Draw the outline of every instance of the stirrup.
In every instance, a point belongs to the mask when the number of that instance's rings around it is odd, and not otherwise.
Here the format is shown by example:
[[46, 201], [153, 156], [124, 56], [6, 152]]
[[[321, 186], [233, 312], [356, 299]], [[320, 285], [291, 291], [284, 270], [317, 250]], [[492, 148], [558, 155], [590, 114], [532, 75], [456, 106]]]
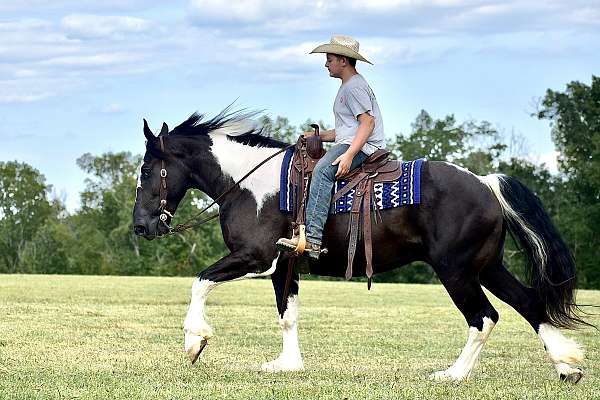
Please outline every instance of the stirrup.
[[[296, 255], [299, 255], [303, 253], [306, 247], [305, 225], [299, 225], [295, 230], [294, 228], [294, 233], [291, 239], [286, 239], [282, 238], [278, 240], [276, 244], [279, 249], [283, 251], [288, 251]], [[295, 240], [295, 244], [289, 242], [294, 242]]]
[[299, 235], [298, 244], [295, 250], [294, 250], [297, 254], [301, 254], [304, 252], [306, 245], [305, 225], [301, 224], [298, 228], [299, 228]]

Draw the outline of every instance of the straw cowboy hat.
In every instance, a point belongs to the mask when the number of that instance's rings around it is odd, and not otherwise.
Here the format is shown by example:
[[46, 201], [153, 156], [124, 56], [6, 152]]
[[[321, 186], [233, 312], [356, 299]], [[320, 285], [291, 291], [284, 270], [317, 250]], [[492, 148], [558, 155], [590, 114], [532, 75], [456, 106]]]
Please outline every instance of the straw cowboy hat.
[[328, 53], [345, 56], [369, 63], [369, 64], [374, 65], [360, 54], [359, 53], [359, 42], [352, 37], [340, 35], [335, 35], [331, 37], [330, 43], [321, 45], [310, 52], [310, 54], [317, 53]]

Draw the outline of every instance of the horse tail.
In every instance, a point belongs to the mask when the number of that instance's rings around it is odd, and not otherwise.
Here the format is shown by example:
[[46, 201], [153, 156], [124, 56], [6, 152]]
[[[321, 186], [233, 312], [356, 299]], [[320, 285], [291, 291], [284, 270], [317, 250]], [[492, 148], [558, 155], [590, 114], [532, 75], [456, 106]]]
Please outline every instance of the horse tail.
[[515, 178], [506, 175], [494, 174], [480, 178], [492, 191], [500, 203], [505, 223], [514, 240], [525, 252], [527, 260], [526, 270], [530, 284], [536, 289], [544, 305], [549, 323], [558, 328], [566, 328], [570, 329], [589, 324], [581, 319], [580, 315], [581, 311], [575, 303], [576, 270], [574, 258], [539, 199], [532, 191]]

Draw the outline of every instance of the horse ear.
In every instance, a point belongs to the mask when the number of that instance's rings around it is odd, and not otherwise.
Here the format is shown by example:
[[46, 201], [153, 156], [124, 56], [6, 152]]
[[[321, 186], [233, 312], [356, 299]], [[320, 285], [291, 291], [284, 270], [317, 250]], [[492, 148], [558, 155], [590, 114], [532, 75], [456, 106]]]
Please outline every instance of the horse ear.
[[166, 136], [168, 134], [169, 130], [167, 125], [164, 121], [161, 130], [159, 134], [159, 136]]
[[144, 119], [144, 125], [143, 132], [144, 130], [144, 135], [148, 141], [149, 142], [153, 142], [156, 138], [150, 129], [149, 129], [147, 121]]

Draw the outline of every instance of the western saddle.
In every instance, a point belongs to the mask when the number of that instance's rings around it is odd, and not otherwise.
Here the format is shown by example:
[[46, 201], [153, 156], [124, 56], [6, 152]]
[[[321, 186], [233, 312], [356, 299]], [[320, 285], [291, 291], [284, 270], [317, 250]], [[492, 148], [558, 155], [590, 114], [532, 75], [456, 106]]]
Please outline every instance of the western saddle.
[[[371, 210], [377, 211], [372, 203], [373, 188], [375, 183], [390, 182], [398, 180], [402, 174], [401, 162], [388, 159], [390, 152], [383, 149], [379, 149], [365, 160], [361, 166], [351, 171], [338, 179], [349, 181], [343, 188], [336, 193], [332, 199], [333, 203], [355, 188], [355, 192], [352, 202], [349, 226], [348, 262], [345, 277], [348, 281], [352, 276], [352, 267], [359, 237], [360, 222], [362, 218], [362, 232], [366, 261], [366, 275], [368, 279], [368, 287], [370, 288], [373, 271], [372, 260], [371, 222], [372, 218]], [[290, 179], [296, 190], [294, 197], [293, 222], [294, 236], [298, 236], [299, 240], [297, 247], [294, 251], [295, 255], [301, 255], [306, 245], [305, 228], [305, 211], [312, 172], [319, 159], [325, 154], [322, 141], [319, 135], [319, 126], [313, 123], [311, 127], [315, 128], [315, 135], [306, 138], [302, 136], [298, 139], [292, 161], [291, 175]]]

